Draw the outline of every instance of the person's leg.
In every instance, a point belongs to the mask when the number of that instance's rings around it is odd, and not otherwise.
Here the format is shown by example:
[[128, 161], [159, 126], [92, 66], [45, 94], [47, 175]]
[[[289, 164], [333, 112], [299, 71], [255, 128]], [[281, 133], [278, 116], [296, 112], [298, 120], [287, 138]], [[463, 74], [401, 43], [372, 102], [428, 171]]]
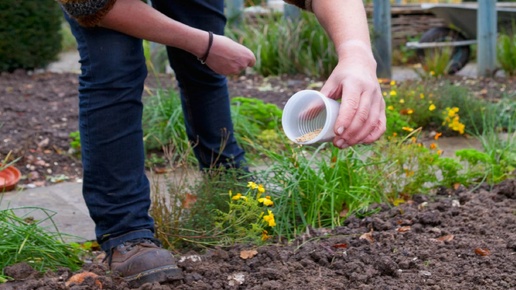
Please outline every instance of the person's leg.
[[96, 236], [103, 249], [107, 251], [124, 242], [138, 238], [153, 238], [154, 222], [148, 213], [150, 202], [150, 188], [144, 169], [143, 135], [141, 126], [142, 108], [141, 99], [144, 81], [147, 74], [141, 40], [108, 29], [98, 28], [86, 28], [79, 26], [77, 22], [67, 17], [73, 33], [77, 40], [81, 66], [81, 74], [79, 78], [79, 125], [82, 149], [82, 157], [84, 174], [83, 194], [91, 216], [96, 225]]
[[76, 38], [80, 55], [81, 73], [79, 80], [79, 125], [81, 140], [84, 177], [83, 182], [83, 194], [91, 216], [96, 225], [96, 237], [102, 248], [107, 254], [107, 259], [110, 269], [124, 278], [132, 288], [148, 282], [158, 282], [181, 279], [182, 275], [171, 253], [160, 247], [160, 243], [154, 237], [154, 220], [149, 216], [150, 198], [150, 186], [144, 170], [144, 157], [142, 123], [142, 98], [143, 87], [147, 72], [141, 40], [129, 36], [112, 30], [100, 28], [85, 28], [65, 15]]
[[[194, 55], [176, 48], [167, 47], [170, 64], [176, 74], [184, 112], [187, 133], [192, 144], [201, 169], [206, 169], [218, 167], [247, 169], [245, 162], [244, 152], [238, 145], [234, 137], [230, 108], [229, 96], [226, 77], [215, 73], [205, 65], [201, 64]], [[224, 34], [224, 28], [226, 23], [223, 0], [212, 1], [194, 0], [185, 1], [153, 0], [153, 6], [163, 13], [176, 20], [193, 27], [219, 34]], [[208, 33], [206, 33], [206, 44], [208, 39]]]

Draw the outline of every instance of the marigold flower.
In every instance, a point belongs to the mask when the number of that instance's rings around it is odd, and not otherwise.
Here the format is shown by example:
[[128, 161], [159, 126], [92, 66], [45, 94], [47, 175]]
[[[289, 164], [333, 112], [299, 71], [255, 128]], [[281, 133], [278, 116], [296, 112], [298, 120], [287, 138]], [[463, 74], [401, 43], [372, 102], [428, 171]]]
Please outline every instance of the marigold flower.
[[391, 105], [390, 104], [387, 108], [388, 110], [393, 111], [394, 109], [395, 108]]
[[394, 80], [393, 79], [390, 83], [391, 87], [392, 86], [396, 85], [396, 81]]
[[420, 93], [420, 99], [424, 99], [425, 97], [424, 93]]
[[265, 241], [271, 238], [271, 237], [266, 230], [263, 230], [262, 233], [261, 240], [264, 241]]
[[232, 200], [238, 200], [242, 198], [243, 199], [247, 198], [244, 196], [243, 197], [241, 193], [237, 193], [236, 195], [232, 196]]
[[391, 96], [397, 96], [397, 92], [395, 90], [391, 90], [389, 94]]
[[429, 107], [429, 111], [434, 111], [436, 108], [437, 107], [433, 104], [432, 103]]
[[436, 149], [437, 147], [438, 146], [434, 143], [431, 143], [429, 147], [431, 148], [429, 149]]
[[400, 99], [399, 102], [399, 103], [404, 104], [405, 102], [405, 100], [404, 99]]
[[439, 133], [439, 132], [435, 134], [434, 139], [434, 140], [438, 140], [441, 135], [442, 137], [442, 133]]
[[443, 151], [444, 150], [438, 150], [437, 153], [438, 155], [442, 155]]
[[410, 127], [404, 127], [406, 126], [402, 127], [402, 130], [410, 132], [412, 132], [414, 129]]
[[264, 193], [265, 191], [265, 187], [261, 184], [259, 184], [257, 188], [258, 192], [260, 193]]
[[272, 227], [276, 226], [276, 221], [275, 223], [274, 215], [271, 210], [268, 210], [268, 215], [263, 216], [264, 221], [267, 222], [270, 227]]
[[270, 196], [265, 196], [264, 198], [260, 198], [259, 197], [258, 202], [262, 203], [266, 206], [270, 206], [274, 205], [274, 202], [272, 201]]
[[254, 182], [250, 181], [250, 183], [249, 181], [247, 187], [253, 189], [257, 189], [258, 187], [258, 185]]
[[414, 113], [414, 110], [412, 109], [408, 109], [407, 112], [408, 115], [410, 115]]

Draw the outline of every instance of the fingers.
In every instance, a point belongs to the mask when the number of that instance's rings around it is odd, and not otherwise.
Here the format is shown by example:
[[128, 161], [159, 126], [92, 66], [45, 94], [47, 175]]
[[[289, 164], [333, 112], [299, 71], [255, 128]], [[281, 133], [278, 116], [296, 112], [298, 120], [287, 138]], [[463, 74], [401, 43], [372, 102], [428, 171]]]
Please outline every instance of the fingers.
[[207, 59], [206, 64], [214, 71], [220, 74], [227, 75], [237, 74], [249, 67], [255, 66], [256, 60], [255, 55], [250, 49], [224, 36], [216, 35], [214, 39], [212, 47]]
[[365, 85], [361, 86], [357, 85], [353, 87], [347, 86], [343, 86], [342, 99], [342, 103], [337, 121], [336, 120], [335, 129], [336, 136], [333, 141], [334, 145], [340, 148], [344, 148], [358, 144], [369, 144], [379, 139], [385, 131], [386, 122], [385, 111], [385, 104], [378, 84], [370, 85]]

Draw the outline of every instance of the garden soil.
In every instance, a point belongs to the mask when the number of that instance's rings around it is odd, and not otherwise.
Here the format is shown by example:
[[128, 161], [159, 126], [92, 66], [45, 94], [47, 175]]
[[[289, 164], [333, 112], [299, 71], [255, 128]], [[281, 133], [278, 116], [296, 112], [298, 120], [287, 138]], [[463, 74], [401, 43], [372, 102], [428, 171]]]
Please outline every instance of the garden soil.
[[[138, 289], [368, 289], [516, 289], [516, 180], [510, 179], [491, 187], [442, 189], [429, 196], [415, 194], [412, 200], [398, 206], [378, 205], [379, 213], [363, 218], [351, 217], [341, 226], [334, 229], [310, 229], [289, 244], [279, 241], [261, 247], [238, 245], [199, 252], [175, 253], [184, 275], [183, 280], [165, 284], [146, 284]], [[70, 149], [69, 133], [77, 130], [77, 75], [48, 73], [32, 74], [20, 71], [11, 74], [0, 74], [0, 157], [5, 157], [10, 151], [13, 157], [20, 157], [16, 164], [24, 176], [20, 187], [45, 186], [57, 181], [81, 179], [81, 164]], [[70, 283], [69, 278], [74, 274], [69, 268], [43, 274], [37, 273], [28, 264], [18, 264], [4, 269], [5, 274], [13, 277], [15, 281], [0, 285], [0, 290], [13, 289], [133, 289], [118, 277], [110, 275], [100, 260], [92, 259], [79, 272], [94, 272], [81, 283]], [[231, 95], [260, 98], [283, 107], [289, 96], [301, 89], [312, 88], [318, 89], [322, 83], [303, 76], [266, 78], [255, 76], [239, 76], [229, 80]], [[480, 96], [496, 99], [502, 92], [515, 91], [514, 81], [506, 79], [467, 80], [457, 77], [456, 82], [468, 86]], [[157, 83], [176, 86], [171, 76], [162, 76], [160, 82], [149, 78], [147, 86], [152, 89]]]

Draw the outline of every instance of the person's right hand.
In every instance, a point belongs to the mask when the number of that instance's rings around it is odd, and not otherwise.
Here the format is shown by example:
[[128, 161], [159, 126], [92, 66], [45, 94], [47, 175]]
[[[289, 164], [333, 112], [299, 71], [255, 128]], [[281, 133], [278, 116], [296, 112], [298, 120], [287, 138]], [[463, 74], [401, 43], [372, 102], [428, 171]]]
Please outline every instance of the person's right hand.
[[206, 61], [206, 65], [216, 72], [225, 75], [237, 74], [249, 67], [255, 66], [256, 59], [252, 51], [246, 47], [236, 42], [225, 36], [219, 35], [214, 35], [213, 43]]

